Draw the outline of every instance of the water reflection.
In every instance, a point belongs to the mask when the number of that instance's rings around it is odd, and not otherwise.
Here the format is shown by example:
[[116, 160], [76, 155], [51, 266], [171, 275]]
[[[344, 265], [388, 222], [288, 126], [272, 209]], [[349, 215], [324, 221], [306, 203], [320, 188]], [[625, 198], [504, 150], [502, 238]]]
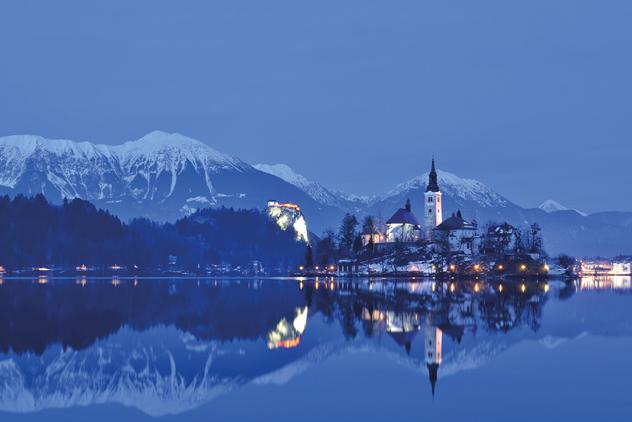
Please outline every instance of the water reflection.
[[583, 276], [578, 281], [578, 288], [581, 290], [621, 290], [623, 291], [632, 289], [632, 276]]
[[40, 409], [113, 402], [133, 406], [153, 416], [185, 412], [247, 383], [283, 383], [315, 364], [358, 344], [376, 348], [382, 356], [395, 356], [427, 378], [428, 394], [436, 394], [441, 377], [480, 365], [514, 343], [532, 337], [546, 339], [577, 335], [589, 329], [601, 332], [607, 327], [629, 334], [630, 324], [615, 325], [610, 322], [618, 317], [617, 308], [610, 308], [610, 315], [591, 316], [597, 320], [558, 317], [552, 327], [542, 330], [544, 307], [552, 301], [565, 301], [584, 290], [607, 289], [630, 291], [630, 278], [582, 279], [575, 282], [489, 282], [482, 280], [437, 282], [428, 280], [333, 280], [155, 280], [114, 278], [102, 281], [83, 277], [73, 280], [44, 279], [26, 280], [4, 280], [0, 287], [0, 410], [31, 411]]

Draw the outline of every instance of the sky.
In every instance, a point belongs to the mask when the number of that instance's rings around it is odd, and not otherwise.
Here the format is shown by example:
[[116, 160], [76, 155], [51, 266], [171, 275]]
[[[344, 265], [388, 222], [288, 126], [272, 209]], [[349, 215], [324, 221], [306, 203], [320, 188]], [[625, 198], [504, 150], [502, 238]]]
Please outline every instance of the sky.
[[583, 211], [632, 210], [630, 159], [632, 152], [632, 3], [628, 0], [433, 1], [321, 0], [207, 0], [203, 1], [111, 0], [106, 2], [3, 0], [0, 4], [0, 136], [25, 133], [111, 144], [136, 139], [155, 129], [182, 133], [251, 163], [286, 163], [302, 174], [329, 187], [359, 194], [380, 194], [427, 170], [433, 153], [439, 168], [461, 176], [478, 179], [522, 206], [535, 206], [549, 198]]

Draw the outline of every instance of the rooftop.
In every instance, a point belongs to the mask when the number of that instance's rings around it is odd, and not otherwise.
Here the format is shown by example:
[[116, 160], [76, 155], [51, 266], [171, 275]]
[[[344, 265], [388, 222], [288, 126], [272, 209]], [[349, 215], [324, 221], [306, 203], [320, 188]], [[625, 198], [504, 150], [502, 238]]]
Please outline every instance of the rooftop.
[[417, 218], [413, 212], [404, 208], [399, 208], [395, 213], [385, 224], [412, 224], [410, 225], [421, 226]]

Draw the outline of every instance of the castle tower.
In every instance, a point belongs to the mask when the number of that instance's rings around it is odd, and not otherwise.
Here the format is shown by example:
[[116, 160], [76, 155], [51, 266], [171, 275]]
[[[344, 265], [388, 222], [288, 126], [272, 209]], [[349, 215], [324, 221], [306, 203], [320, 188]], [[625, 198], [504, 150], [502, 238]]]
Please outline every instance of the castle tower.
[[441, 197], [442, 195], [439, 189], [435, 167], [435, 162], [433, 157], [432, 164], [426, 191], [424, 195], [424, 222], [425, 236], [427, 240], [432, 240], [434, 228], [442, 223], [442, 204]]

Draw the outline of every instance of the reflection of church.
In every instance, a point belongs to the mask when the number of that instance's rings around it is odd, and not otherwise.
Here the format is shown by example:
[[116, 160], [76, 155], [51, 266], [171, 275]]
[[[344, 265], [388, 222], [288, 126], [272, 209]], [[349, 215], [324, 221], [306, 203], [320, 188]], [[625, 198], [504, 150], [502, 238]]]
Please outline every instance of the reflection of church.
[[442, 360], [442, 330], [432, 323], [432, 315], [429, 315], [424, 326], [424, 360], [427, 366], [432, 390], [432, 394], [434, 397], [437, 379], [438, 370]]

